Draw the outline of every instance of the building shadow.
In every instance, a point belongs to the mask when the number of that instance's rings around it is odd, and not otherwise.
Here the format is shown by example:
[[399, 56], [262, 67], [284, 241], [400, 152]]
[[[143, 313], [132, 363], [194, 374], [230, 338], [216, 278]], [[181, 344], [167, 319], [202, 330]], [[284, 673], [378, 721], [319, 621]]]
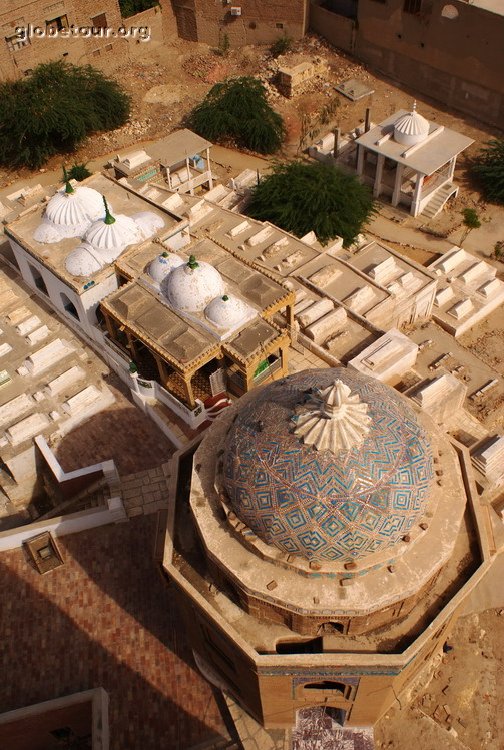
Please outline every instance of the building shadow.
[[[110, 750], [173, 748], [183, 750], [227, 733], [210, 687], [184, 660], [174, 622], [176, 614], [170, 611], [167, 593], [152, 561], [151, 548], [142, 549], [147, 534], [103, 533], [118, 528], [133, 531], [142, 524], [124, 524], [119, 527], [106, 527], [60, 539], [65, 565], [42, 577], [28, 565], [21, 549], [3, 553], [0, 559], [0, 589], [3, 601], [0, 628], [0, 660], [3, 684], [0, 693], [0, 712], [100, 686], [109, 693]], [[141, 558], [148, 555], [149, 565]], [[122, 607], [128, 598], [129, 607]], [[82, 554], [73, 556], [78, 548]], [[148, 571], [152, 567], [152, 580]]]
[[107, 460], [113, 459], [121, 476], [155, 468], [169, 459], [175, 450], [174, 446], [148, 416], [144, 415], [133, 403], [125, 405], [123, 397], [121, 406], [114, 405], [86, 420], [61, 438], [52, 448], [59, 462], [65, 471], [71, 471]]

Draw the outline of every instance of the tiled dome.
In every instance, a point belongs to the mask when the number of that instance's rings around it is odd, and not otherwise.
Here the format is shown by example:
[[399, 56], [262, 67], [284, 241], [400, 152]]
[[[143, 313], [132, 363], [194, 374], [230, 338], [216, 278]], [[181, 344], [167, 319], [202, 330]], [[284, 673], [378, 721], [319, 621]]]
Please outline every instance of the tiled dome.
[[226, 439], [224, 459], [224, 485], [234, 512], [259, 538], [285, 552], [309, 559], [336, 562], [353, 561], [395, 545], [425, 513], [433, 472], [433, 461], [429, 439], [406, 400], [391, 388], [360, 373], [342, 367], [302, 372], [261, 389], [240, 409]]

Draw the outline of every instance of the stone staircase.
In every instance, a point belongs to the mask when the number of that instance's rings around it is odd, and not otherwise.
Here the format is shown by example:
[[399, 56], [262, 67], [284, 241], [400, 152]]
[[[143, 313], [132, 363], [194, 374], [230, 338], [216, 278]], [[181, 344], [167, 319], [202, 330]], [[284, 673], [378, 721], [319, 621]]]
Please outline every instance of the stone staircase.
[[458, 193], [458, 187], [452, 183], [448, 183], [441, 189], [435, 193], [422, 212], [421, 216], [427, 218], [431, 219], [436, 217], [442, 209], [448, 200], [450, 198]]

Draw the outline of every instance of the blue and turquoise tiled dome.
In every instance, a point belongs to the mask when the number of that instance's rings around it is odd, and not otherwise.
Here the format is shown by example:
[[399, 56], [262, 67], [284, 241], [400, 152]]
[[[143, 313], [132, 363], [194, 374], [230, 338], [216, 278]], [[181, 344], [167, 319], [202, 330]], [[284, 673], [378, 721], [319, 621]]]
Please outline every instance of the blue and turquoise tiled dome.
[[303, 371], [259, 390], [240, 408], [226, 438], [224, 461], [224, 484], [231, 506], [236, 514], [259, 538], [284, 552], [314, 560], [342, 563], [364, 558], [396, 544], [425, 513], [433, 472], [433, 458], [429, 439], [406, 400], [391, 388], [355, 371], [343, 368]]

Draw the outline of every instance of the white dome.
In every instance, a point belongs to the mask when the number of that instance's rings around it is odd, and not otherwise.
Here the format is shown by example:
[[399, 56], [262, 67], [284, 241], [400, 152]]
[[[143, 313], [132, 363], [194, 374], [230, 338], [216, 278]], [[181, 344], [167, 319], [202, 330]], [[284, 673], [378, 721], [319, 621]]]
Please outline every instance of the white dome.
[[227, 329], [236, 326], [247, 319], [251, 311], [250, 307], [244, 302], [235, 296], [229, 295], [222, 295], [211, 300], [205, 308], [205, 315], [208, 320], [219, 328]]
[[98, 252], [88, 243], [84, 243], [80, 245], [67, 256], [65, 263], [66, 270], [73, 276], [83, 277], [87, 277], [99, 271], [105, 264], [99, 256]]
[[143, 239], [148, 239], [157, 233], [157, 231], [163, 228], [164, 222], [160, 215], [150, 211], [143, 211], [133, 215], [132, 218], [139, 228]]
[[104, 216], [104, 208], [102, 196], [99, 192], [91, 188], [85, 186], [81, 186], [74, 189], [73, 192], [67, 192], [65, 187], [59, 190], [49, 201], [46, 207], [45, 216], [47, 219], [55, 224], [70, 227], [89, 223]]
[[415, 101], [412, 111], [398, 118], [394, 125], [394, 140], [403, 145], [408, 146], [412, 146], [425, 140], [428, 136], [430, 127], [428, 121], [416, 111], [416, 103]]
[[128, 245], [142, 240], [140, 230], [134, 220], [127, 216], [119, 214], [115, 217], [113, 222], [107, 223], [107, 219], [101, 219], [92, 223], [84, 235], [84, 239], [93, 246], [94, 249], [99, 251], [105, 262], [111, 262], [117, 258]]
[[59, 227], [47, 220], [43, 219], [33, 233], [33, 239], [37, 242], [47, 244], [55, 243], [60, 241], [63, 239], [63, 235]]
[[204, 310], [209, 301], [223, 294], [225, 289], [222, 277], [214, 267], [204, 261], [196, 262], [194, 256], [190, 256], [189, 262], [174, 269], [164, 281], [164, 292], [170, 304], [176, 309], [183, 311], [194, 312]]
[[180, 257], [173, 253], [164, 252], [151, 261], [147, 268], [147, 272], [152, 279], [158, 283], [161, 283], [166, 276], [175, 268], [183, 264], [183, 261]]

